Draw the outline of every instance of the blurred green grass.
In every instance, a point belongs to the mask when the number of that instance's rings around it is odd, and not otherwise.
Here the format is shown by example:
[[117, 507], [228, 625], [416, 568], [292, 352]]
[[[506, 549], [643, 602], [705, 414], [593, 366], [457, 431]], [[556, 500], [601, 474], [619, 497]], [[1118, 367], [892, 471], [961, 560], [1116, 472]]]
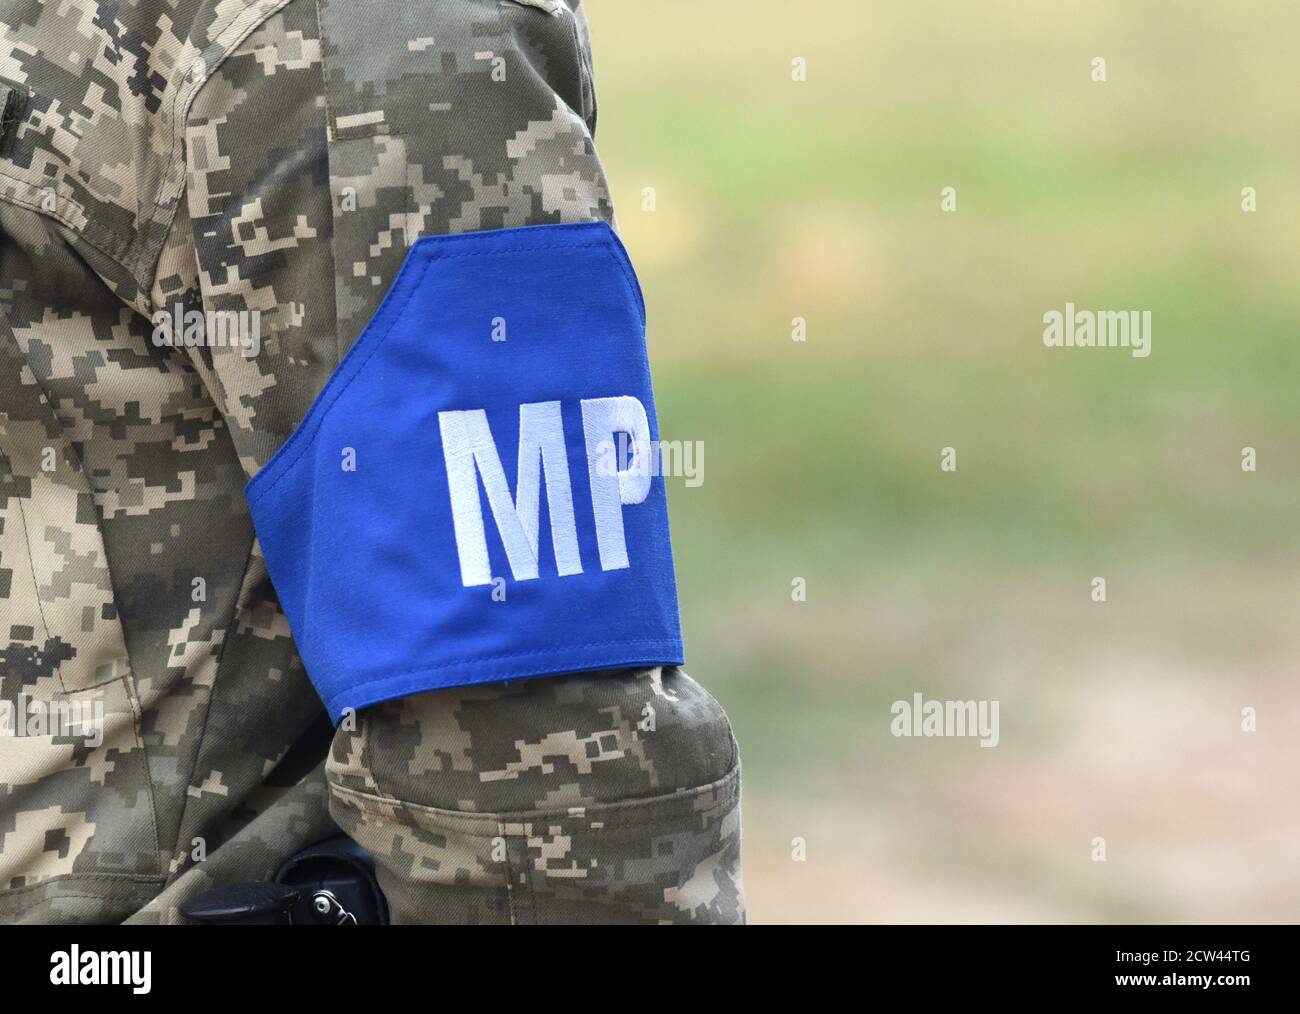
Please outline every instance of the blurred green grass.
[[[596, 51], [599, 145], [649, 308], [657, 396], [664, 438], [704, 441], [706, 483], [698, 489], [669, 481], [690, 666], [729, 708], [748, 768], [746, 792], [759, 815], [793, 811], [817, 799], [822, 814], [854, 816], [918, 787], [918, 779], [959, 777], [971, 754], [947, 743], [901, 766], [887, 729], [888, 703], [917, 689], [985, 697], [998, 685], [1022, 704], [1018, 741], [996, 763], [1016, 764], [1017, 749], [1049, 762], [1079, 703], [1016, 655], [1049, 661], [1087, 656], [1098, 643], [1114, 648], [1097, 672], [1146, 658], [1136, 680], [1170, 678], [1204, 690], [1204, 677], [1179, 645], [1240, 672], [1289, 614], [1244, 590], [1259, 581], [1286, 591], [1300, 557], [1300, 290], [1294, 282], [1300, 187], [1300, 6], [1266, 3], [993, 3], [974, 6], [773, 0], [656, 3], [652, 8], [588, 0]], [[1124, 350], [1052, 350], [1041, 345], [1042, 314], [1069, 301], [1093, 309], [1151, 309], [1153, 354], [1137, 361]], [[1156, 918], [1169, 893], [1143, 895], [1140, 878], [1105, 890], [1101, 909], [1069, 908], [1070, 888], [1048, 891], [1052, 911]], [[1085, 597], [1093, 574], [1145, 597], [1128, 616], [1097, 619]], [[760, 815], [748, 847], [780, 853], [782, 830]], [[929, 835], [922, 815], [896, 832], [904, 844]], [[1258, 188], [1259, 212], [1240, 211], [1241, 187]], [[808, 579], [809, 602], [790, 602], [790, 579]], [[958, 211], [940, 212], [940, 188], [957, 187]], [[938, 469], [941, 448], [958, 449], [958, 473]], [[1259, 472], [1239, 468], [1242, 446], [1256, 446]], [[1090, 59], [1108, 59], [1108, 81], [1089, 80]], [[807, 59], [808, 81], [790, 81], [790, 58]], [[791, 318], [806, 317], [810, 337], [790, 341]], [[1056, 869], [1052, 854], [1026, 853], [1026, 865]], [[655, 187], [657, 209], [641, 211], [642, 188]]]

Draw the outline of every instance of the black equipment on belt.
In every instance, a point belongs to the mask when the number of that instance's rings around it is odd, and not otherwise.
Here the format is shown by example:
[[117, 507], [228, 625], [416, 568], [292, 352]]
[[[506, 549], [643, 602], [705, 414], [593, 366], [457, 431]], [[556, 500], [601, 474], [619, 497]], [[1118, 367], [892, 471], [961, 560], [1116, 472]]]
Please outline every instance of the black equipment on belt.
[[181, 915], [188, 921], [207, 924], [246, 925], [382, 925], [388, 923], [388, 907], [374, 874], [374, 862], [369, 853], [343, 834], [313, 845], [288, 859], [278, 870], [272, 882], [238, 883], [214, 888], [182, 904]]

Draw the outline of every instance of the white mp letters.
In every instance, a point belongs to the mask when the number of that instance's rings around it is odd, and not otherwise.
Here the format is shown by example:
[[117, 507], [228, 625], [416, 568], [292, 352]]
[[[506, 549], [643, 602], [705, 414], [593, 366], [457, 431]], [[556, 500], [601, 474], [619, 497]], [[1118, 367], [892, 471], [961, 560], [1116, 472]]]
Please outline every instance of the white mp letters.
[[[543, 474], [557, 571], [562, 577], [582, 572], [560, 401], [521, 404], [516, 495], [511, 494], [484, 409], [438, 412], [462, 582], [467, 587], [491, 584], [492, 580], [479, 487], [480, 478], [515, 580], [537, 579], [542, 478]], [[629, 395], [580, 401], [598, 550], [603, 571], [629, 568], [622, 507], [642, 503], [651, 491], [651, 471], [641, 465], [650, 455], [651, 441], [647, 411], [639, 400]], [[612, 471], [600, 463], [619, 432], [631, 437], [631, 460], [625, 469]]]

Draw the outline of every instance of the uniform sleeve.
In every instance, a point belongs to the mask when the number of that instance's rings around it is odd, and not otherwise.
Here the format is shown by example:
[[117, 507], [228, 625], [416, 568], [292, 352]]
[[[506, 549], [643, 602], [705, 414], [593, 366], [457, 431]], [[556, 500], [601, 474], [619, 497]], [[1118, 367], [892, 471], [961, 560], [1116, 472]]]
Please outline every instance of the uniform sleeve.
[[[385, 684], [371, 696], [322, 696], [338, 724], [328, 767], [333, 818], [375, 856], [395, 922], [742, 921], [744, 915], [739, 866], [739, 764], [731, 728], [716, 701], [677, 666], [675, 589], [623, 559], [653, 556], [671, 573], [671, 555], [631, 519], [663, 492], [633, 477], [600, 475], [590, 454], [594, 417], [635, 430], [649, 395], [623, 390], [647, 370], [642, 346], [618, 357], [598, 345], [523, 360], [502, 378], [490, 375], [491, 330], [524, 356], [530, 321], [611, 321], [644, 337], [644, 307], [621, 248], [608, 232], [614, 213], [593, 141], [596, 112], [586, 20], [579, 2], [293, 0], [228, 57], [198, 92], [186, 124], [187, 202], [168, 248], [179, 266], [191, 249], [200, 305], [175, 309], [222, 315], [234, 340], [188, 350], [222, 412], [245, 472], [272, 575], [312, 679], [341, 658], [361, 667], [390, 649], [392, 612], [377, 608], [404, 579], [418, 596], [423, 561], [404, 561], [414, 540], [403, 534], [348, 565], [349, 588], [322, 597], [305, 593], [401, 511], [450, 500], [456, 536], [428, 575], [468, 594], [481, 556], [487, 579], [480, 612], [449, 614], [427, 639], [437, 678]], [[391, 491], [377, 501], [348, 500], [347, 450], [391, 476], [456, 437], [469, 457], [434, 461], [451, 484], [426, 498]], [[539, 647], [515, 643], [524, 628], [550, 639], [596, 618], [587, 604], [547, 605], [529, 566], [558, 568], [558, 581], [588, 579], [606, 617], [630, 616], [628, 635]], [[518, 431], [508, 433], [503, 500], [492, 501], [492, 442], [499, 408], [465, 400], [518, 385]], [[351, 444], [320, 451], [329, 425], [361, 390], [383, 411], [354, 410], [349, 426], [383, 420]], [[483, 350], [471, 347], [474, 315], [439, 303], [485, 285]], [[581, 518], [594, 511], [596, 529], [565, 530], [562, 487], [550, 483], [568, 468]], [[551, 525], [528, 520], [525, 445], [535, 450], [534, 492], [544, 488]], [[442, 427], [399, 423], [419, 398], [445, 399]], [[511, 613], [486, 606], [498, 572], [510, 577]], [[458, 506], [454, 475], [469, 475], [478, 520]], [[293, 472], [331, 463], [343, 477], [334, 486]], [[354, 531], [319, 521], [365, 514], [373, 522]], [[161, 269], [154, 302], [166, 308], [169, 272]], [[489, 631], [469, 649], [455, 644], [467, 629]], [[471, 321], [448, 338], [448, 319]], [[499, 295], [511, 312], [488, 313]]]

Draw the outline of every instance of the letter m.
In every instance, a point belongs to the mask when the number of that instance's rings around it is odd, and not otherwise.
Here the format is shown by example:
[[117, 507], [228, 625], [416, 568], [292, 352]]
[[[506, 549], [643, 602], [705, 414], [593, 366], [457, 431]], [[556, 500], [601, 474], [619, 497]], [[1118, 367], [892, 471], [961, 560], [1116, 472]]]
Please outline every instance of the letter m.
[[516, 496], [512, 497], [484, 410], [442, 411], [438, 415], [450, 495], [452, 517], [463, 586], [489, 585], [492, 580], [479, 487], [479, 477], [515, 580], [527, 580], [539, 577], [538, 553], [541, 500], [541, 478], [544, 470], [552, 539], [559, 575], [582, 573], [560, 403], [557, 401], [521, 404]]

